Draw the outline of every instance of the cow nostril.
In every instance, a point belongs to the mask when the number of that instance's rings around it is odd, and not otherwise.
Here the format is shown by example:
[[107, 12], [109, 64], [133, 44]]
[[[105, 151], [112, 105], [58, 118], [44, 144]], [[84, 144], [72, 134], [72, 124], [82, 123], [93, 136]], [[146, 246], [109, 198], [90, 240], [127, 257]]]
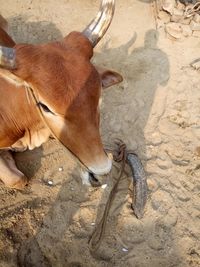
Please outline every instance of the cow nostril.
[[101, 186], [101, 184], [97, 178], [95, 177], [93, 173], [89, 173], [89, 180], [90, 182], [93, 187], [97, 187]]

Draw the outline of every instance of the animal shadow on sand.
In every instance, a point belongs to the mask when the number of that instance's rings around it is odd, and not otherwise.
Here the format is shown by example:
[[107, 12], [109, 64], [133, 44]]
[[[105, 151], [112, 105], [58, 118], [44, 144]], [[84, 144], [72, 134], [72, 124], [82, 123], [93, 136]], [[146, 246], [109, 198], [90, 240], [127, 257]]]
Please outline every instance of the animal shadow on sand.
[[56, 28], [55, 24], [49, 21], [30, 21], [30, 17], [23, 15], [24, 16], [19, 15], [21, 16], [17, 16], [9, 18], [8, 22], [11, 35], [14, 39], [16, 43], [26, 43], [37, 44], [44, 43], [61, 39], [63, 37], [61, 33], [57, 27]]

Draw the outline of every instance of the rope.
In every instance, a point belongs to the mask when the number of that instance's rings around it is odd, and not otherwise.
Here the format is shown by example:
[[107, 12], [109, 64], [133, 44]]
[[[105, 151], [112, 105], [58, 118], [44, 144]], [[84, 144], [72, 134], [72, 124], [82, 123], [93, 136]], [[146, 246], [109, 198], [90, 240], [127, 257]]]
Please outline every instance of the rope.
[[105, 233], [106, 224], [109, 212], [114, 198], [116, 194], [118, 185], [120, 180], [125, 172], [125, 165], [127, 161], [131, 169], [134, 186], [133, 194], [132, 199], [133, 199], [132, 206], [135, 216], [140, 220], [143, 216], [144, 210], [147, 199], [148, 193], [148, 189], [145, 172], [141, 162], [133, 151], [127, 150], [126, 145], [122, 140], [118, 139], [115, 143], [118, 145], [117, 150], [109, 149], [107, 151], [112, 152], [113, 158], [116, 162], [121, 163], [121, 167], [115, 183], [111, 191], [106, 204], [103, 215], [101, 219], [97, 225], [89, 241], [89, 248], [91, 253], [94, 254], [97, 249], [99, 248]]
[[101, 219], [93, 233], [89, 241], [89, 248], [91, 253], [94, 253], [99, 247], [103, 238], [105, 231], [107, 219], [111, 205], [115, 196], [119, 182], [124, 172], [127, 154], [126, 148], [126, 144], [119, 139], [115, 142], [118, 146], [118, 150], [113, 150], [109, 149], [109, 151], [113, 153], [113, 159], [117, 162], [121, 162], [121, 166], [119, 174], [113, 187], [111, 191], [107, 202], [105, 208], [103, 215]]

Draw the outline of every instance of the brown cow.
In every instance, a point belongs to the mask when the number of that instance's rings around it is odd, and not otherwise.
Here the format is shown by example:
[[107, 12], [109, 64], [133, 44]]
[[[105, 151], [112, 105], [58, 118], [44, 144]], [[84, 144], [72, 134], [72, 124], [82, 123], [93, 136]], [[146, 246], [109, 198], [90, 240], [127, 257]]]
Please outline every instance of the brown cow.
[[101, 70], [100, 73], [90, 61], [93, 54], [93, 48], [105, 33], [111, 22], [114, 11], [114, 0], [103, 0], [101, 6], [100, 10], [97, 16], [82, 33], [76, 32], [72, 32], [61, 41], [39, 45], [21, 44], [14, 45], [12, 38], [7, 34], [4, 21], [4, 27], [0, 27], [0, 44], [7, 46], [0, 49], [0, 63], [3, 68], [0, 69], [0, 179], [8, 186], [14, 188], [21, 188], [27, 183], [27, 179], [22, 172], [18, 170], [13, 159], [10, 151], [22, 151], [38, 147], [48, 139], [51, 134], [55, 136], [58, 140], [76, 156], [89, 172], [95, 175], [103, 175], [107, 173], [111, 170], [112, 161], [104, 151], [99, 131], [99, 100], [101, 92], [101, 88], [108, 87], [122, 81], [122, 77], [118, 73], [108, 70]]

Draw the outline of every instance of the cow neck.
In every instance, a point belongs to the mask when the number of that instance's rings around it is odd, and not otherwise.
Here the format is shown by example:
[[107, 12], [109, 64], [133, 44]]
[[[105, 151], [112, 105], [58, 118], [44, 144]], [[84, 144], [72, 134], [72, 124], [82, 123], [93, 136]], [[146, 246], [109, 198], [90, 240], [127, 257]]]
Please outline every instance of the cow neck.
[[58, 139], [51, 128], [48, 124], [43, 114], [40, 106], [38, 105], [39, 101], [35, 94], [31, 85], [14, 74], [9, 71], [5, 69], [1, 69], [0, 67], [0, 76], [9, 82], [13, 84], [18, 87], [23, 85], [26, 91], [26, 97], [29, 104], [31, 104], [31, 100], [35, 103], [40, 116], [42, 120], [45, 125], [50, 131], [54, 138], [58, 140]]

